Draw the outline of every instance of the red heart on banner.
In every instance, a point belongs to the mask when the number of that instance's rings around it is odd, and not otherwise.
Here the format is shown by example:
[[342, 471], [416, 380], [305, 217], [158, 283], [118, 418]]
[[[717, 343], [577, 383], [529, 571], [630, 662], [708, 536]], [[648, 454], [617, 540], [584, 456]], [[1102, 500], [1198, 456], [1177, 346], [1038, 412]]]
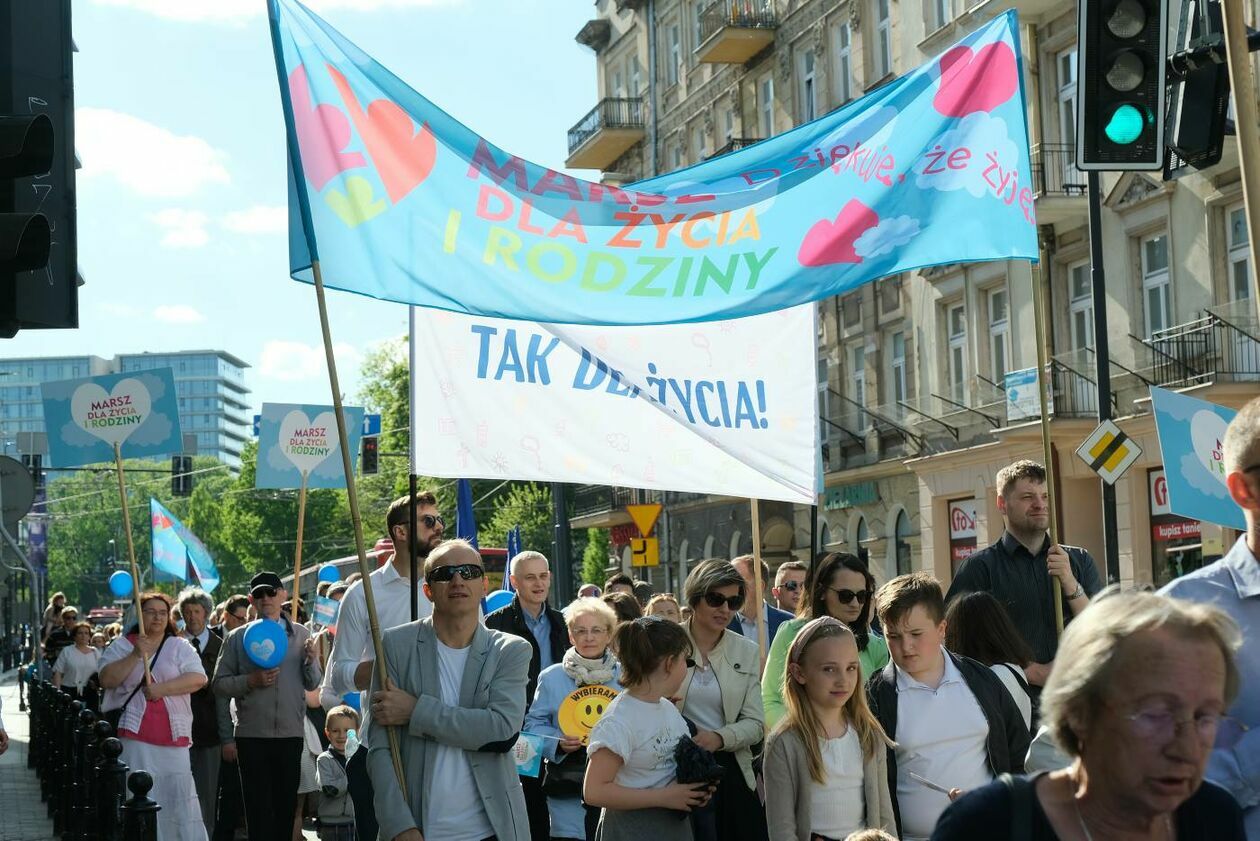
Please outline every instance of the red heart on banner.
[[810, 227], [798, 251], [798, 260], [802, 266], [822, 266], [841, 263], [859, 263], [863, 260], [854, 250], [855, 241], [865, 232], [879, 223], [879, 218], [876, 212], [854, 198], [848, 202], [834, 220], [823, 219]]
[[990, 112], [1010, 99], [1018, 89], [1018, 66], [1014, 53], [1006, 43], [1001, 41], [988, 44], [973, 52], [969, 47], [959, 46], [947, 51], [940, 59], [940, 85], [933, 102], [935, 109], [945, 116], [962, 117], [975, 112]]

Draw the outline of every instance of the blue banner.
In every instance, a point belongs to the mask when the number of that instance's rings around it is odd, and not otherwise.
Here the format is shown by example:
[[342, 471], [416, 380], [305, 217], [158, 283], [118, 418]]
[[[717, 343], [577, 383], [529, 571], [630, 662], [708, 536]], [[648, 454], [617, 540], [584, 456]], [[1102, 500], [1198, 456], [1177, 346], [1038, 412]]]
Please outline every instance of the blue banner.
[[1168, 492], [1170, 510], [1180, 516], [1241, 530], [1246, 529], [1243, 512], [1230, 496], [1227, 488], [1222, 445], [1227, 426], [1237, 414], [1234, 410], [1168, 390], [1152, 387], [1150, 391]]
[[474, 548], [478, 547], [477, 529], [474, 515], [472, 493], [470, 481], [466, 479], [458, 479], [457, 484], [456, 529], [456, 536], [467, 541], [472, 544]]
[[181, 453], [183, 448], [175, 386], [171, 368], [158, 369], [44, 383], [41, 388], [50, 460], [54, 467], [70, 467], [113, 460], [117, 444], [124, 458], [157, 456]]
[[1010, 10], [982, 26], [937, 59], [826, 116], [745, 149], [622, 188], [577, 179], [507, 153], [450, 117], [295, 0], [268, 0], [289, 148], [291, 274], [310, 283], [316, 261], [327, 286], [393, 301], [478, 315], [559, 323], [625, 325], [731, 319], [834, 296], [880, 277], [921, 267], [958, 262], [1038, 258], [1016, 14]]
[[151, 536], [152, 560], [156, 581], [173, 580], [185, 581], [190, 567], [197, 580], [198, 585], [211, 594], [220, 582], [219, 573], [207, 548], [187, 527], [155, 498], [151, 498]]
[[[506, 532], [506, 560], [509, 565], [512, 559], [522, 551], [521, 542], [521, 527], [518, 523]], [[514, 590], [511, 580], [510, 573], [510, 566], [505, 568], [504, 583], [503, 589], [513, 593]]]

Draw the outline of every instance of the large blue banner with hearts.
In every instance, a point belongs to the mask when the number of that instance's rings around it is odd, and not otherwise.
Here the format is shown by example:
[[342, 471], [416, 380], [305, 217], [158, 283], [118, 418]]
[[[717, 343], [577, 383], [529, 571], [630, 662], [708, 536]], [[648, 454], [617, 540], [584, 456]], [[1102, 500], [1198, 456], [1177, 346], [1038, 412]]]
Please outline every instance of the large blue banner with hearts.
[[272, 33], [289, 142], [291, 274], [310, 283], [316, 261], [326, 286], [405, 303], [477, 315], [557, 323], [626, 325], [715, 320], [752, 315], [832, 296], [883, 276], [935, 264], [1038, 257], [1016, 14], [1012, 10], [985, 24], [937, 59], [824, 117], [736, 152], [623, 188], [583, 181], [511, 155], [468, 129], [400, 80], [295, 0], [269, 0]]

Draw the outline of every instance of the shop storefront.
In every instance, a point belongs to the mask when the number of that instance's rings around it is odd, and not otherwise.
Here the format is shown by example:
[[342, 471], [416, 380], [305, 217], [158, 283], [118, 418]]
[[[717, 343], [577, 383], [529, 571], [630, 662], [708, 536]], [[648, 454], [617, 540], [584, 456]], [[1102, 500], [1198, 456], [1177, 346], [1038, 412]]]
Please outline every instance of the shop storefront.
[[1151, 547], [1151, 583], [1157, 588], [1180, 576], [1204, 566], [1204, 557], [1201, 526], [1199, 521], [1178, 516], [1172, 513], [1169, 503], [1168, 492], [1163, 468], [1147, 470], [1150, 511]]

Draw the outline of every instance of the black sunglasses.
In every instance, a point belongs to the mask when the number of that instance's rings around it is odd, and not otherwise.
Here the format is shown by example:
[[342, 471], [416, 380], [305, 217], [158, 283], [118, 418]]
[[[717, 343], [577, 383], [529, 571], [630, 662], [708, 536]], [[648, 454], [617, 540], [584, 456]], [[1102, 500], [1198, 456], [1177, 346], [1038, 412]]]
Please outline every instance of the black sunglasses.
[[477, 564], [466, 563], [462, 564], [442, 566], [432, 569], [428, 576], [428, 580], [431, 584], [436, 583], [450, 583], [457, 573], [465, 581], [469, 581], [484, 578], [484, 568]]
[[827, 588], [835, 593], [837, 598], [842, 605], [849, 605], [855, 598], [861, 604], [865, 604], [870, 596], [870, 590], [864, 590], [854, 591], [849, 589], [835, 588]]
[[277, 589], [270, 587], [263, 586], [255, 588], [251, 591], [251, 595], [255, 598], [274, 598], [277, 594]]
[[739, 610], [745, 602], [745, 598], [743, 594], [739, 594], [728, 597], [725, 597], [716, 592], [709, 592], [704, 594], [703, 599], [707, 605], [715, 609], [727, 605], [730, 610], [735, 611]]
[[781, 589], [791, 592], [795, 592], [802, 588], [802, 582], [795, 580], [788, 580], [777, 586]]
[[421, 516], [419, 519], [426, 529], [433, 529], [436, 525], [441, 524], [444, 528], [445, 524], [444, 518], [440, 515], [433, 515], [427, 514]]

